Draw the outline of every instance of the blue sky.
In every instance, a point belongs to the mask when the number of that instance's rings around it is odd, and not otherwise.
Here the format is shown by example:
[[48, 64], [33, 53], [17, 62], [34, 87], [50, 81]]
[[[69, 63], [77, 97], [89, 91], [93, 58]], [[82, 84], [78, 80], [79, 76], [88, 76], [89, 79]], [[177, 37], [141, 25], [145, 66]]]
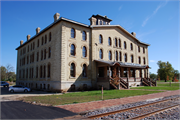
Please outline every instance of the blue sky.
[[64, 17], [79, 22], [89, 25], [90, 23], [88, 19], [94, 14], [107, 15], [108, 18], [112, 19], [111, 25], [119, 25], [126, 29], [127, 31], [132, 32], [136, 32], [136, 37], [141, 41], [147, 43], [151, 45], [148, 49], [149, 57], [149, 65], [152, 69], [148, 70], [152, 73], [157, 73], [158, 68], [157, 63], [160, 60], [166, 62], [168, 61], [172, 64], [173, 68], [180, 71], [180, 55], [179, 50], [180, 44], [180, 37], [178, 33], [180, 33], [179, 15], [180, 9], [179, 10], [180, 2], [178, 1], [166, 1], [160, 0], [162, 1], [97, 1], [51, 1], [53, 2], [47, 1], [1, 1], [1, 33], [0, 37], [1, 45], [1, 58], [0, 65], [7, 66], [5, 65], [10, 64], [14, 67], [14, 71], [16, 71], [17, 53], [16, 49], [20, 44], [20, 40], [27, 40], [26, 36], [30, 34], [32, 38], [36, 33], [35, 29], [39, 27], [43, 29], [49, 25], [54, 21], [53, 15], [58, 12], [60, 13], [60, 17]]

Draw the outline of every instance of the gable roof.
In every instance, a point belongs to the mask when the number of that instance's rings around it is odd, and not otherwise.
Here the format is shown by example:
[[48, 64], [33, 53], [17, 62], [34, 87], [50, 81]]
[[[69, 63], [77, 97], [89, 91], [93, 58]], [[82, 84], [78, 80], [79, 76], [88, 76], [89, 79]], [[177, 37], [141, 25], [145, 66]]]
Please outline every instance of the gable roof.
[[89, 27], [93, 28], [97, 28], [110, 27], [117, 27], [124, 31], [126, 33], [130, 36], [136, 40], [140, 43], [147, 46], [149, 46], [151, 45], [143, 42], [142, 42], [135, 37], [130, 33], [122, 27], [119, 25], [92, 25]]

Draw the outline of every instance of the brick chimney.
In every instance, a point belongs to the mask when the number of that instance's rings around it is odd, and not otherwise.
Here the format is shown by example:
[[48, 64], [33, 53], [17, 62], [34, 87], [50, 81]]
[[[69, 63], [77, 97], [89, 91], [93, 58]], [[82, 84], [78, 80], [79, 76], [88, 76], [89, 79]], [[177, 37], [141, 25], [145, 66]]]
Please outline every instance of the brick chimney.
[[21, 40], [20, 43], [21, 46], [23, 44], [23, 40]]
[[57, 13], [55, 14], [54, 15], [54, 22], [55, 22], [59, 19], [60, 15], [61, 14]]
[[36, 28], [36, 33], [37, 35], [40, 31], [40, 27]]
[[136, 33], [134, 32], [130, 33], [135, 37], [136, 37]]
[[96, 23], [97, 19], [95, 17], [91, 17], [90, 19], [89, 17], [90, 23], [90, 25], [96, 25]]
[[30, 38], [30, 35], [27, 35], [27, 42]]

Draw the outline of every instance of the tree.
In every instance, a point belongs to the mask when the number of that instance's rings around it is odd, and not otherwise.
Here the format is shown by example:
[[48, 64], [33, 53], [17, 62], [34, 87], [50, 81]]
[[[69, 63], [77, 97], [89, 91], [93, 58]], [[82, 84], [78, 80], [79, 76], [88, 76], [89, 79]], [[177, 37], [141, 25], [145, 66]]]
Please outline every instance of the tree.
[[155, 79], [157, 79], [157, 75], [153, 73], [150, 73], [150, 78]]
[[5, 67], [3, 66], [1, 66], [1, 81], [7, 80], [6, 79], [6, 73], [7, 71]]
[[[6, 67], [7, 73], [6, 71], [7, 75], [7, 79], [9, 80], [13, 75], [12, 73], [14, 70], [13, 65], [12, 67], [9, 63]], [[14, 72], [14, 74], [15, 74], [15, 73]]]
[[6, 67], [2, 66], [1, 67], [1, 80], [3, 81], [7, 80], [11, 81], [15, 81], [16, 79], [16, 75], [14, 71], [13, 73], [14, 70], [13, 65], [12, 67], [9, 63]]
[[169, 76], [169, 79], [172, 80], [173, 80], [174, 74], [174, 70], [172, 66], [169, 62], [164, 62], [158, 61], [158, 63], [157, 63], [159, 67], [158, 72], [157, 70], [158, 76], [159, 76], [161, 80], [165, 80], [166, 83], [166, 81], [167, 76]]

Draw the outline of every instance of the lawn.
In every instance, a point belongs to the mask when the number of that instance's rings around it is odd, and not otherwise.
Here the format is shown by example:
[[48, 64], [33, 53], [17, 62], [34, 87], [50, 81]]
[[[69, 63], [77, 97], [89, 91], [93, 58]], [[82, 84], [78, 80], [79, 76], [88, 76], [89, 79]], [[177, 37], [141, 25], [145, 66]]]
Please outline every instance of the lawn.
[[170, 83], [172, 84], [168, 83], [157, 83], [158, 88], [160, 86], [173, 87], [180, 87], [180, 84], [178, 83]]
[[[36, 101], [38, 103], [48, 104], [53, 105], [59, 105], [68, 104], [79, 103], [93, 101], [101, 100], [101, 97], [102, 95], [100, 90], [95, 90], [97, 91], [91, 91], [79, 92], [67, 93], [62, 95], [58, 95], [40, 96], [26, 97], [20, 98], [20, 100], [29, 101], [31, 102]], [[151, 91], [133, 90], [104, 90], [103, 94], [104, 100], [111, 99], [127, 97], [131, 96], [144, 95], [149, 94], [163, 92], [161, 91]]]
[[140, 87], [133, 87], [130, 89], [138, 89], [151, 90], [176, 90], [180, 89], [179, 87], [175, 87], [173, 86], [169, 87], [161, 86], [153, 87], [147, 86], [144, 86]]

